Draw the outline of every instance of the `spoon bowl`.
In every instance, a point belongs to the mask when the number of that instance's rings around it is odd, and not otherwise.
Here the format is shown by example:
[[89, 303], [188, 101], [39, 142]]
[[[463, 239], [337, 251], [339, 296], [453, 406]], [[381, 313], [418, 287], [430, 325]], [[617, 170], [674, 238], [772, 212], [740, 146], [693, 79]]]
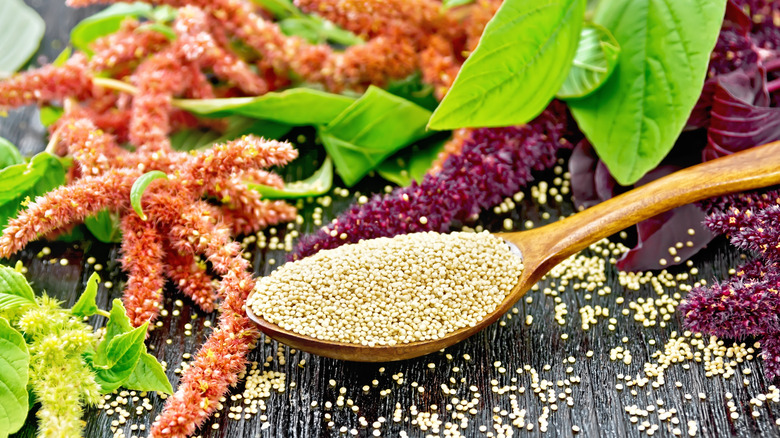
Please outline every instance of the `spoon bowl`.
[[780, 184], [780, 142], [773, 142], [678, 171], [559, 221], [532, 230], [494, 234], [510, 244], [510, 249], [523, 259], [524, 269], [516, 284], [499, 306], [476, 325], [451, 332], [438, 339], [386, 346], [370, 346], [321, 340], [286, 330], [259, 317], [247, 306], [247, 314], [268, 336], [297, 349], [336, 359], [366, 362], [383, 362], [408, 359], [431, 353], [455, 344], [477, 333], [500, 318], [504, 314], [554, 266], [593, 243], [639, 222], [680, 206], [711, 197]]

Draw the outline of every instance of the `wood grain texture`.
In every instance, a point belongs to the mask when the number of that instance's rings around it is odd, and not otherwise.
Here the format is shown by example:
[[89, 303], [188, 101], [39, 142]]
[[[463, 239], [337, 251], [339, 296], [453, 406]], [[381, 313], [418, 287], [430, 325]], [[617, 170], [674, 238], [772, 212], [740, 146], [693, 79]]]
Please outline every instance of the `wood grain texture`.
[[[728, 380], [706, 377], [702, 364], [691, 362], [688, 370], [677, 364], [666, 369], [666, 384], [654, 389], [649, 383], [633, 397], [628, 388], [617, 390], [617, 375], [643, 376], [642, 364], [680, 327], [680, 315], [675, 314], [665, 327], [644, 327], [622, 312], [628, 301], [658, 297], [648, 286], [638, 291], [625, 291], [618, 283], [616, 269], [609, 267], [606, 282], [613, 293], [586, 299], [583, 292], [567, 289], [559, 295], [568, 308], [567, 325], [559, 325], [554, 319], [556, 302], [539, 291], [532, 291], [515, 306], [519, 314], [492, 326], [461, 343], [421, 358], [384, 364], [368, 364], [327, 359], [300, 352], [289, 353], [283, 366], [275, 359], [269, 367], [287, 374], [287, 387], [283, 393], [273, 392], [266, 402], [267, 427], [259, 417], [238, 421], [228, 418], [229, 409], [244, 405], [242, 401], [227, 398], [218, 418], [212, 418], [199, 433], [204, 437], [343, 437], [338, 428], [356, 429], [359, 436], [373, 436], [371, 424], [381, 416], [388, 420], [381, 426], [382, 436], [397, 437], [402, 430], [415, 437], [445, 435], [420, 430], [408, 409], [414, 404], [420, 411], [438, 412], [443, 421], [453, 421], [454, 412], [446, 409], [454, 396], [442, 394], [442, 383], [455, 390], [458, 398], [472, 399], [471, 384], [480, 394], [474, 413], [463, 412], [469, 426], [460, 432], [465, 436], [481, 437], [480, 425], [493, 433], [494, 415], [505, 424], [513, 421], [500, 410], [512, 411], [510, 393], [534, 426], [532, 431], [515, 429], [514, 436], [573, 436], [572, 425], [580, 426], [582, 437], [647, 437], [638, 427], [644, 421], [661, 426], [653, 435], [673, 437], [672, 429], [679, 426], [682, 436], [688, 436], [688, 421], [696, 421], [698, 437], [757, 437], [780, 436], [774, 421], [780, 417], [780, 406], [770, 402], [754, 408], [749, 400], [769, 390], [758, 355], [738, 367], [751, 370], [749, 375], [738, 374]], [[104, 282], [111, 281], [112, 287], [101, 284], [97, 304], [105, 310], [112, 299], [120, 297], [125, 276], [120, 272], [118, 247], [89, 241], [76, 244], [35, 242], [21, 254], [36, 292], [46, 291], [72, 306], [96, 265], [86, 262], [92, 256], [104, 268], [99, 272]], [[216, 315], [201, 314], [169, 284], [165, 291], [165, 307], [169, 315], [147, 340], [151, 352], [168, 364], [168, 374], [175, 388], [184, 353], [194, 354], [211, 331], [206, 322], [215, 323]], [[90, 11], [65, 9], [61, 1], [28, 0], [44, 17], [49, 25], [41, 53], [51, 59], [62, 49], [53, 42], [66, 40], [70, 28]], [[541, 434], [537, 420], [545, 406], [534, 393], [528, 371], [517, 375], [514, 371], [527, 365], [538, 371], [540, 377], [554, 383], [579, 376], [581, 383], [570, 385], [573, 407], [558, 402], [558, 411], [549, 411], [549, 431]], [[34, 109], [23, 109], [0, 121], [0, 134], [19, 144], [26, 155], [41, 149], [45, 139]], [[499, 231], [504, 218], [512, 218], [519, 229], [527, 219], [541, 225], [574, 210], [569, 202], [540, 205], [527, 199], [512, 213], [500, 216], [486, 215], [481, 221], [488, 230]], [[718, 240], [704, 253], [693, 258], [703, 279], [723, 278], [740, 260], [739, 254], [729, 249], [723, 240]], [[577, 309], [587, 304], [608, 307], [610, 316], [618, 320], [613, 332], [604, 319], [587, 331], [580, 330]], [[111, 423], [119, 417], [92, 408], [86, 415], [85, 437], [112, 437]], [[256, 275], [267, 275], [285, 259], [285, 252], [252, 249]], [[118, 427], [127, 437], [147, 435], [142, 430], [131, 431], [131, 424], [148, 428], [164, 402], [152, 394], [153, 409]], [[262, 341], [250, 359], [262, 363], [268, 355], [276, 356], [277, 343]], [[610, 348], [627, 347], [633, 356], [632, 364], [609, 361]], [[332, 205], [322, 209], [326, 221], [355, 199], [336, 196]], [[678, 426], [658, 420], [659, 407], [677, 410]], [[651, 404], [654, 410], [634, 423], [625, 408], [633, 405], [645, 410]], [[341, 386], [358, 410], [336, 407]], [[729, 419], [727, 392], [732, 393], [739, 420]], [[525, 386], [525, 392], [512, 391], [501, 394], [491, 388], [506, 385]], [[17, 437], [35, 436], [33, 415]], [[396, 402], [405, 410], [401, 422], [392, 422]], [[365, 192], [382, 188], [375, 179], [358, 188]], [[139, 404], [129, 396], [125, 409], [133, 413]], [[316, 228], [310, 219], [300, 228], [303, 233]], [[313, 163], [288, 176], [293, 179], [313, 167]], [[306, 205], [302, 214], [309, 219], [315, 206]], [[43, 247], [51, 248], [51, 255], [38, 257]], [[526, 313], [534, 316], [531, 326], [524, 323]], [[335, 426], [329, 429], [325, 414], [329, 413]], [[391, 378], [403, 372], [403, 384]], [[495, 365], [497, 360], [507, 370], [503, 374]], [[334, 404], [331, 409], [322, 408], [327, 400]], [[191, 335], [186, 335], [185, 324], [191, 324]], [[595, 353], [591, 359], [584, 356], [589, 349]], [[624, 297], [626, 302], [618, 305], [616, 297]], [[756, 419], [751, 416], [753, 408], [760, 414]], [[370, 427], [359, 425], [362, 416]], [[548, 212], [553, 219], [541, 219]], [[242, 392], [240, 384], [232, 394]], [[93, 323], [104, 324], [98, 316]], [[424, 392], [412, 386], [415, 381]], [[382, 396], [380, 390], [391, 389]]]

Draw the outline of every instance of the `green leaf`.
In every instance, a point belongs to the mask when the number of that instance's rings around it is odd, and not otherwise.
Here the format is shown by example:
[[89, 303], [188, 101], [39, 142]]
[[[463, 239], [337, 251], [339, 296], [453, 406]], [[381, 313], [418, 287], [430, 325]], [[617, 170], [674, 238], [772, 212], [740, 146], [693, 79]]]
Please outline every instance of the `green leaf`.
[[318, 44], [326, 42], [327, 38], [322, 34], [321, 29], [318, 28], [316, 23], [306, 17], [300, 18], [287, 18], [278, 22], [279, 27], [283, 33], [289, 36], [299, 36], [314, 44]]
[[300, 16], [304, 14], [289, 0], [250, 0], [254, 3], [257, 4], [267, 11], [271, 13], [275, 18], [282, 19], [294, 16]]
[[161, 171], [157, 170], [155, 171], [151, 171], [146, 173], [141, 176], [133, 183], [130, 194], [131, 204], [134, 210], [142, 220], [146, 221], [147, 217], [144, 213], [142, 208], [141, 201], [143, 195], [149, 184], [153, 181], [159, 179], [168, 179], [167, 175]]
[[88, 235], [83, 225], [79, 225], [72, 228], [67, 232], [57, 235], [56, 240], [60, 242], [77, 242], [86, 240]]
[[615, 0], [600, 3], [593, 20], [608, 29], [619, 43], [621, 52], [616, 69], [603, 86], [587, 97], [568, 102], [576, 121], [620, 185], [628, 185], [637, 181], [649, 170], [657, 166], [672, 147], [683, 128], [701, 92], [711, 51], [717, 39], [725, 9], [726, 0]]
[[97, 357], [104, 358], [106, 357], [106, 351], [109, 344], [116, 336], [130, 332], [133, 328], [130, 320], [126, 314], [126, 311], [120, 299], [114, 299], [111, 308], [108, 321], [106, 325], [106, 331], [102, 341], [98, 346], [97, 351]]
[[36, 155], [28, 164], [16, 164], [0, 170], [0, 194], [0, 229], [4, 229], [9, 219], [15, 216], [22, 207], [22, 203], [28, 198], [31, 200], [65, 183], [65, 169], [58, 158], [46, 152]]
[[0, 315], [12, 318], [22, 313], [24, 309], [35, 304], [35, 302], [31, 302], [17, 295], [0, 292]]
[[425, 125], [430, 115], [430, 111], [379, 88], [371, 86], [366, 93], [328, 125], [319, 130], [319, 135], [339, 174], [347, 186], [352, 186], [390, 155], [401, 148], [433, 133], [425, 131]]
[[476, 0], [443, 0], [442, 2], [442, 6], [446, 9], [447, 9], [472, 3]]
[[421, 182], [425, 175], [430, 169], [433, 162], [442, 150], [446, 141], [446, 139], [429, 139], [405, 149], [390, 157], [377, 167], [377, 172], [384, 178], [400, 186], [406, 186], [410, 185], [412, 181]]
[[25, 423], [29, 407], [27, 387], [30, 357], [26, 343], [23, 335], [13, 328], [6, 319], [0, 318], [0, 437], [4, 438], [20, 429]]
[[118, 364], [124, 369], [127, 365], [132, 364], [129, 374], [132, 370], [141, 353], [145, 351], [144, 341], [149, 323], [146, 323], [126, 333], [119, 334], [112, 338], [107, 347], [105, 358], [105, 365], [111, 368]]
[[360, 44], [364, 41], [349, 31], [340, 28], [331, 22], [315, 15], [306, 15], [289, 0], [252, 0], [279, 20], [278, 25], [285, 34], [303, 37], [313, 43], [323, 43], [328, 41], [345, 46]]
[[429, 84], [425, 84], [422, 80], [422, 76], [420, 72], [416, 72], [406, 78], [400, 80], [392, 81], [387, 85], [386, 90], [391, 93], [410, 101], [431, 111], [435, 110], [439, 103], [434, 94], [434, 87]]
[[257, 136], [261, 136], [267, 139], [279, 139], [286, 134], [292, 129], [290, 126], [279, 123], [266, 120], [258, 120], [240, 116], [232, 116], [227, 118], [228, 126], [223, 134], [213, 130], [189, 129], [176, 132], [171, 137], [171, 146], [178, 151], [186, 151], [204, 149], [217, 143], [221, 143], [232, 140], [248, 134], [253, 134]]
[[571, 66], [579, 39], [585, 8], [585, 0], [506, 0], [487, 25], [477, 47], [464, 63], [451, 88], [431, 118], [428, 128], [440, 130], [468, 127], [486, 127], [507, 126], [525, 123], [540, 114], [549, 103], [564, 81]]
[[91, 55], [92, 51], [89, 48], [90, 43], [99, 38], [115, 32], [120, 29], [121, 22], [129, 17], [151, 17], [153, 12], [152, 6], [146, 3], [140, 2], [133, 3], [116, 3], [91, 16], [86, 18], [77, 24], [72, 30], [70, 36], [71, 43], [74, 47]]
[[295, 88], [281, 92], [270, 92], [258, 97], [221, 98], [215, 99], [182, 99], [174, 101], [176, 106], [196, 114], [212, 117], [223, 117], [233, 115], [240, 115], [257, 119], [269, 120], [291, 125], [314, 125], [327, 124], [354, 102], [354, 98], [307, 88]]
[[100, 281], [100, 276], [96, 273], [92, 273], [87, 282], [86, 288], [79, 299], [71, 309], [71, 313], [78, 316], [90, 316], [96, 314], [99, 310], [96, 303], [96, 297], [98, 289], [98, 285]]
[[616, 67], [620, 52], [620, 48], [617, 42], [606, 28], [592, 23], [587, 23], [582, 29], [578, 48], [571, 68], [567, 77], [557, 95], [560, 99], [579, 98], [588, 95], [605, 83]]
[[115, 336], [108, 344], [104, 356], [92, 355], [88, 356], [95, 373], [95, 379], [101, 387], [101, 391], [105, 393], [111, 392], [118, 388], [130, 377], [137, 365], [141, 356], [145, 351], [144, 339], [148, 328], [148, 322], [131, 331]]
[[161, 365], [154, 356], [145, 352], [142, 353], [138, 362], [132, 373], [122, 386], [130, 390], [143, 391], [155, 391], [169, 394], [173, 394], [173, 389]]
[[159, 33], [165, 36], [167, 39], [172, 41], [176, 39], [177, 37], [175, 30], [170, 26], [162, 23], [156, 22], [148, 22], [138, 27], [137, 31], [151, 30]]
[[146, 17], [160, 23], [166, 23], [171, 22], [177, 18], [178, 14], [178, 9], [174, 7], [167, 5], [162, 5], [154, 8], [151, 13], [152, 14]]
[[52, 66], [60, 67], [64, 65], [71, 56], [73, 51], [71, 46], [66, 46], [60, 53], [52, 62]]
[[85, 217], [84, 224], [93, 236], [103, 243], [120, 243], [122, 234], [120, 227], [120, 220], [118, 214], [110, 212], [106, 209], [99, 211], [96, 215]]
[[287, 183], [283, 189], [276, 188], [249, 182], [247, 185], [261, 194], [263, 198], [270, 199], [287, 199], [321, 195], [327, 192], [332, 187], [333, 175], [332, 159], [327, 156], [322, 166], [311, 176], [304, 180]]
[[19, 151], [16, 146], [4, 138], [0, 137], [0, 170], [10, 166], [24, 163], [24, 159]]
[[29, 7], [21, 0], [2, 0], [0, 4], [0, 77], [9, 76], [23, 66], [37, 50], [44, 34], [45, 28], [44, 20], [38, 15], [36, 11]]
[[363, 40], [351, 32], [340, 28], [331, 22], [322, 18], [315, 16], [303, 15], [305, 16], [286, 18], [278, 22], [279, 27], [286, 35], [299, 36], [315, 44], [325, 43], [329, 41], [335, 43], [346, 46], [362, 44]]
[[60, 119], [64, 112], [63, 108], [54, 106], [45, 106], [40, 108], [39, 112], [39, 116], [41, 123], [45, 128], [50, 126]]
[[26, 279], [20, 272], [10, 267], [0, 265], [0, 311], [5, 313], [10, 312], [14, 313], [29, 306], [36, 306], [35, 296], [33, 291]]
[[47, 153], [37, 154], [29, 163], [22, 163], [6, 167], [0, 171], [0, 187], [4, 187], [0, 194], [0, 204], [5, 203], [18, 197], [19, 193], [32, 187], [49, 169], [55, 163], [59, 164], [59, 161], [53, 156]]

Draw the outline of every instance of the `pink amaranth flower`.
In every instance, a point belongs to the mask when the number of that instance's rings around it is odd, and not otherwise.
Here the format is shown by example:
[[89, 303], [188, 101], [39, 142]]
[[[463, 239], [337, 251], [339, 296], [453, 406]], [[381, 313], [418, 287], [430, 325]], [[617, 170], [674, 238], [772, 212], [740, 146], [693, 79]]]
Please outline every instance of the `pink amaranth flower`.
[[16, 75], [6, 80], [0, 81], [0, 109], [9, 108], [14, 108], [26, 105], [37, 104], [41, 105], [70, 98], [82, 100], [93, 96], [93, 88], [92, 79], [84, 66], [86, 57], [80, 54], [76, 54], [61, 67], [49, 65], [38, 69]]
[[223, 47], [218, 45], [208, 30], [209, 24], [207, 15], [199, 8], [192, 6], [187, 6], [180, 9], [174, 27], [180, 40], [181, 50], [186, 60], [195, 64], [202, 68], [212, 69], [216, 76], [227, 81], [241, 89], [241, 91], [249, 95], [260, 95], [268, 92], [268, 87], [264, 80], [253, 72], [245, 62]]
[[451, 17], [441, 13], [441, 6], [440, 2], [429, 0], [390, 0], [374, 1], [352, 0], [295, 0], [295, 5], [305, 12], [316, 14], [358, 35], [369, 38], [386, 33], [388, 28], [431, 30], [444, 27]]
[[138, 215], [127, 214], [122, 217], [121, 228], [123, 233], [121, 261], [123, 270], [128, 274], [128, 280], [124, 290], [123, 299], [127, 314], [134, 326], [139, 326], [148, 321], [153, 322], [157, 317], [162, 299], [162, 289], [164, 285], [163, 266], [163, 237], [153, 223], [142, 220]]
[[[247, 136], [192, 155], [162, 151], [156, 159], [146, 161], [148, 171], [158, 165], [169, 173], [169, 179], [154, 180], [142, 197], [142, 207], [149, 220], [142, 220], [129, 206], [129, 190], [142, 171], [138, 166], [106, 169], [99, 175], [82, 177], [39, 198], [10, 222], [0, 239], [0, 256], [7, 257], [41, 234], [78, 221], [105, 208], [120, 213], [123, 230], [122, 263], [129, 276], [124, 298], [128, 314], [136, 325], [156, 318], [164, 277], [166, 273], [203, 307], [212, 307], [215, 300], [208, 277], [195, 260], [196, 255], [203, 254], [221, 279], [217, 292], [221, 299], [219, 324], [189, 368], [183, 374], [177, 393], [170, 399], [153, 432], [153, 436], [180, 437], [191, 434], [218, 406], [218, 402], [244, 369], [248, 352], [253, 348], [259, 335], [255, 325], [244, 313], [243, 307], [254, 284], [248, 261], [243, 258], [241, 246], [234, 241], [223, 210], [201, 200], [208, 188], [204, 181], [228, 181], [248, 170], [255, 176], [264, 176], [256, 169], [285, 164], [298, 154], [289, 144]], [[254, 226], [247, 222], [242, 225], [255, 231], [260, 223], [271, 225], [294, 215], [290, 206], [285, 210], [276, 202], [265, 204], [246, 203], [257, 211], [252, 210]], [[166, 252], [173, 252], [173, 258], [166, 257]], [[196, 276], [184, 278], [194, 270]]]
[[122, 169], [94, 177], [87, 176], [79, 179], [77, 184], [59, 187], [38, 198], [24, 210], [20, 211], [17, 217], [9, 221], [0, 238], [0, 257], [7, 258], [40, 236], [74, 223], [82, 222], [87, 216], [93, 215], [110, 206], [114, 208], [129, 208], [129, 193], [133, 183], [141, 173], [136, 170], [126, 170]]
[[[15, 219], [10, 220], [0, 240], [0, 256], [7, 257], [38, 236], [80, 221], [106, 208], [120, 214], [123, 226], [123, 265], [129, 275], [125, 299], [128, 312], [136, 325], [156, 317], [164, 268], [162, 264], [164, 251], [161, 247], [173, 227], [180, 223], [179, 213], [206, 195], [207, 187], [202, 181], [228, 180], [242, 174], [244, 169], [259, 169], [283, 164], [295, 158], [297, 152], [288, 144], [248, 136], [193, 155], [176, 153], [162, 154], [155, 160], [151, 160], [143, 170], [128, 160], [127, 167], [110, 168], [95, 176], [84, 176], [37, 199]], [[248, 199], [245, 210], [222, 209], [208, 205], [209, 221], [215, 228], [218, 219], [228, 225], [236, 222], [235, 215], [241, 214], [240, 229], [248, 231], [294, 218], [294, 209], [280, 201], [268, 202], [253, 198], [257, 194], [244, 186], [245, 194], [236, 186], [235, 197]], [[163, 170], [170, 174], [170, 180], [158, 180], [148, 187], [141, 205], [150, 220], [142, 221], [129, 206], [129, 193], [134, 182], [146, 170]], [[191, 237], [202, 241], [202, 234], [195, 233]], [[101, 138], [101, 134], [95, 133], [94, 138]], [[222, 237], [229, 239], [231, 234]], [[80, 123], [65, 126], [76, 126]]]
[[222, 215], [225, 222], [236, 235], [250, 233], [258, 226], [265, 227], [271, 223], [288, 222], [295, 219], [297, 209], [282, 201], [263, 200], [258, 192], [248, 187], [241, 176], [227, 179], [223, 179], [218, 182], [219, 190], [209, 191], [209, 195], [216, 195], [216, 198], [222, 202]]
[[170, 43], [165, 35], [152, 29], [142, 28], [136, 19], [125, 19], [122, 23], [120, 29], [116, 32], [99, 38], [90, 44], [90, 48], [94, 53], [88, 63], [89, 69], [93, 71], [103, 71], [126, 67], [127, 64], [139, 62], [152, 54], [161, 50]]
[[[223, 226], [215, 225], [210, 219], [210, 207], [202, 201], [184, 208], [171, 232], [180, 251], [205, 254], [215, 271], [223, 276], [219, 289], [219, 295], [223, 298], [218, 326], [200, 350], [188, 369], [183, 374], [176, 393], [167, 401], [164, 411], [153, 427], [152, 437], [186, 437], [193, 433], [219, 405], [219, 400], [231, 385], [236, 383], [240, 372], [245, 369], [246, 356], [256, 343], [259, 333], [254, 323], [246, 315], [243, 307], [255, 284], [249, 269], [249, 263], [241, 257], [241, 247], [231, 240], [229, 230]], [[198, 235], [197, 239], [189, 240], [192, 235]]]
[[171, 131], [170, 116], [172, 109], [172, 97], [183, 92], [186, 84], [185, 75], [181, 67], [177, 52], [173, 49], [169, 48], [154, 55], [140, 65], [133, 75], [133, 82], [138, 87], [139, 93], [133, 99], [130, 127], [130, 141], [142, 151], [157, 152], [169, 149], [169, 141], [168, 136]]
[[[64, 124], [81, 119], [90, 121], [95, 128], [112, 135], [116, 143], [120, 144], [128, 141], [128, 134], [130, 113], [129, 109], [117, 107], [118, 103], [118, 98], [114, 95], [107, 94], [98, 98], [94, 98], [82, 104], [78, 104], [74, 101], [70, 99], [66, 100], [65, 109], [63, 116], [53, 124], [48, 127], [50, 135], [54, 135]], [[57, 153], [62, 154], [67, 154], [66, 150], [57, 149]], [[114, 154], [115, 158], [120, 156], [120, 154]]]
[[119, 147], [113, 136], [103, 133], [88, 119], [81, 118], [82, 113], [78, 111], [76, 120], [71, 118], [70, 114], [65, 115], [61, 120], [58, 128], [53, 135], [64, 147], [68, 154], [72, 156], [79, 167], [82, 175], [99, 175], [127, 159], [127, 151]]
[[707, 219], [707, 226], [714, 232], [727, 235], [735, 247], [748, 251], [752, 251], [769, 260], [780, 261], [780, 248], [778, 244], [780, 240], [780, 231], [777, 227], [778, 219], [780, 219], [780, 192], [774, 191], [761, 194], [754, 194], [734, 203], [725, 209], [714, 211]]
[[175, 250], [169, 240], [165, 250], [165, 276], [169, 278], [182, 292], [193, 300], [203, 311], [210, 312], [216, 308], [217, 302], [217, 297], [215, 288], [211, 278], [206, 272], [206, 268], [205, 263], [199, 262], [193, 254], [179, 252]]
[[[218, 43], [224, 39], [222, 33], [240, 40], [259, 55], [258, 69], [269, 90], [292, 79], [319, 84], [336, 93], [346, 89], [360, 91], [372, 84], [382, 86], [392, 79], [401, 79], [411, 74], [425, 63], [426, 77], [440, 77], [447, 84], [453, 76], [453, 65], [447, 57], [449, 52], [459, 54], [456, 64], [461, 64], [460, 54], [474, 48], [484, 26], [495, 11], [499, 2], [495, 0], [483, 0], [467, 7], [468, 12], [452, 10], [442, 11], [439, 2], [432, 0], [401, 1], [397, 0], [351, 1], [301, 1], [300, 5], [306, 10], [315, 10], [339, 25], [367, 38], [366, 43], [350, 46], [342, 50], [335, 50], [327, 44], [310, 44], [301, 37], [285, 35], [276, 23], [266, 19], [256, 5], [246, 0], [153, 0], [153, 4], [183, 8], [189, 6], [198, 8], [208, 15], [210, 26], [208, 39]], [[233, 75], [231, 81], [242, 87], [249, 79], [240, 63], [231, 61], [223, 73]], [[438, 46], [443, 41], [452, 41], [452, 49], [438, 50], [442, 57], [425, 50], [431, 46], [429, 40], [432, 35], [439, 36]], [[84, 6], [101, 3], [114, 3], [119, 0], [68, 0], [70, 6]], [[191, 29], [201, 43], [206, 43], [203, 32]], [[432, 70], [438, 66], [448, 70], [440, 75]], [[219, 77], [221, 66], [214, 64], [214, 71]], [[424, 62], [419, 55], [426, 51]], [[181, 27], [191, 26], [182, 22]]]

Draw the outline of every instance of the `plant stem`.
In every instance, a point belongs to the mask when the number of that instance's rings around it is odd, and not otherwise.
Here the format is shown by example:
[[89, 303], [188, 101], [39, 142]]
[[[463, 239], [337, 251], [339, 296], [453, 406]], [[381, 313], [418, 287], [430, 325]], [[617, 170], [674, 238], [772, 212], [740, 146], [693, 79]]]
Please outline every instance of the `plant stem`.
[[59, 141], [59, 136], [58, 132], [55, 131], [51, 136], [49, 142], [48, 142], [44, 152], [46, 152], [53, 155], [56, 155], [55, 150], [56, 152], [56, 147]]
[[779, 58], [766, 62], [764, 65], [765, 69], [769, 72], [769, 71], [773, 71], [779, 68], [780, 68], [780, 58]]
[[[97, 77], [93, 77], [92, 80], [93, 84], [105, 88], [129, 94], [135, 96], [139, 93], [138, 88], [123, 81], [109, 78]], [[181, 103], [188, 102], [196, 102], [200, 99], [172, 99], [171, 103], [175, 106], [181, 108]]]
[[775, 80], [768, 82], [766, 86], [769, 93], [773, 93], [779, 89], [780, 89], [780, 79], [775, 79]]
[[96, 77], [92, 79], [93, 84], [102, 87], [112, 89], [118, 91], [127, 93], [132, 95], [136, 95], [138, 93], [138, 89], [134, 86], [123, 81], [107, 78]]

